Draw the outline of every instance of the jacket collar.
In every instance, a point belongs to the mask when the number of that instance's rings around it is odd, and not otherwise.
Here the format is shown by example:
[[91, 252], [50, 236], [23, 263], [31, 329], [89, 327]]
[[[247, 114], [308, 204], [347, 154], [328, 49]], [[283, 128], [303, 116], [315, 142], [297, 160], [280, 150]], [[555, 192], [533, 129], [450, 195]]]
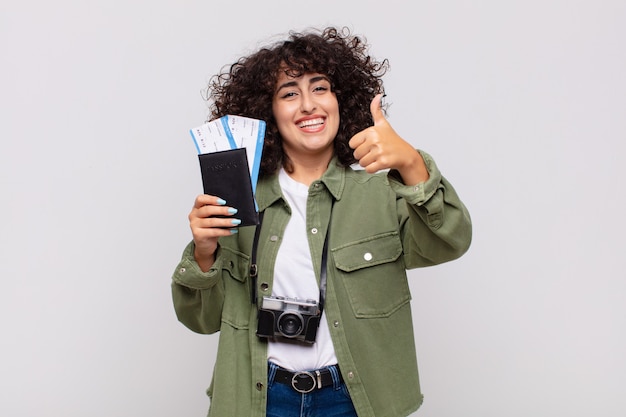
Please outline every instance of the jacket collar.
[[[279, 183], [277, 174], [272, 174], [259, 178], [256, 190], [256, 200], [259, 211], [262, 211], [279, 200], [283, 200], [282, 192]], [[312, 187], [319, 183], [323, 184], [336, 200], [340, 200], [345, 186], [346, 178], [346, 168], [340, 165], [336, 156], [331, 161], [326, 171], [320, 179], [311, 184]]]

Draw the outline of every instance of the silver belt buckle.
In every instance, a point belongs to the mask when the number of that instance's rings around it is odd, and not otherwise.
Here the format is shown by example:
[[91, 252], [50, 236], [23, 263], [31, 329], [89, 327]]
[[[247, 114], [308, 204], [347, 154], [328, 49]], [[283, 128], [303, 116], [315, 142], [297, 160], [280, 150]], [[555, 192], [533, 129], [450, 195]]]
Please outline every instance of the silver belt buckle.
[[306, 394], [312, 392], [316, 387], [316, 380], [312, 373], [305, 371], [294, 373], [291, 382], [292, 388], [298, 392]]

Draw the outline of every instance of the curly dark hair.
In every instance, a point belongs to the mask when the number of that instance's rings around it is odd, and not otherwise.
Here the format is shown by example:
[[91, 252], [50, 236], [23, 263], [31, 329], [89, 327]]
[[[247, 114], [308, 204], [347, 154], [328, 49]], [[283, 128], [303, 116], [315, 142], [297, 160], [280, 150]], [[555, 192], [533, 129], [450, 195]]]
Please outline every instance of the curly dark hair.
[[370, 108], [370, 103], [374, 96], [383, 92], [382, 76], [387, 72], [389, 65], [387, 60], [377, 61], [368, 54], [369, 47], [365, 38], [350, 34], [350, 29], [329, 27], [322, 30], [311, 29], [306, 33], [290, 32], [287, 39], [266, 47], [223, 68], [222, 72], [212, 77], [207, 88], [207, 97], [211, 119], [230, 114], [260, 119], [266, 121], [266, 133], [260, 171], [262, 175], [274, 173], [282, 164], [288, 165], [288, 159], [283, 150], [281, 137], [272, 112], [272, 102], [280, 69], [288, 71], [290, 75], [297, 76], [307, 73], [319, 73], [328, 76], [338, 101], [340, 114], [340, 127], [334, 142], [335, 152], [341, 165], [348, 166], [356, 162], [348, 143], [352, 136], [373, 124]]

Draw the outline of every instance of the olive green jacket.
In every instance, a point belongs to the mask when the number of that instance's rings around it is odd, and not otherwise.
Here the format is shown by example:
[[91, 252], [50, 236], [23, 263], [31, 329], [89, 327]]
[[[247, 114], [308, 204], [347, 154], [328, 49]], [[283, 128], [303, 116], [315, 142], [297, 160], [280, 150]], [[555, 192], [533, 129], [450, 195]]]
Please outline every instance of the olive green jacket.
[[[423, 397], [420, 391], [406, 269], [438, 264], [458, 258], [468, 250], [471, 239], [471, 222], [468, 212], [451, 185], [445, 180], [428, 154], [422, 152], [430, 174], [429, 180], [416, 186], [405, 186], [393, 172], [370, 175], [364, 171], [341, 167], [333, 161], [322, 178], [310, 185], [306, 218], [309, 244], [316, 274], [319, 280], [320, 259], [333, 199], [329, 241], [328, 275], [325, 312], [341, 371], [359, 417], [395, 417], [408, 415], [421, 405]], [[173, 275], [173, 300], [178, 319], [191, 330], [205, 334], [220, 332], [218, 351], [211, 385], [208, 391], [211, 401], [209, 416], [265, 416], [267, 377], [267, 342], [256, 336], [257, 308], [252, 303], [252, 281], [249, 277], [250, 257], [255, 227], [241, 227], [238, 234], [220, 239], [215, 264], [204, 274], [193, 259], [193, 242], [188, 245]], [[259, 241], [256, 292], [258, 299], [272, 294], [272, 272], [283, 234], [290, 215], [290, 209], [282, 194], [276, 175], [259, 180], [256, 196], [259, 210], [265, 212]]]

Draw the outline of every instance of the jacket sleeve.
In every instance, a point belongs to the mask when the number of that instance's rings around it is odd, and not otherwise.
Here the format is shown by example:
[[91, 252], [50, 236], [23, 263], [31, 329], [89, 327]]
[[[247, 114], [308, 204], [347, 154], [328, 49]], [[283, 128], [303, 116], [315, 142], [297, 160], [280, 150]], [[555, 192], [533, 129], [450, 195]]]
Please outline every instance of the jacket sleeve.
[[221, 316], [224, 299], [224, 290], [221, 275], [221, 269], [222, 258], [219, 254], [219, 246], [215, 262], [209, 271], [204, 272], [200, 269], [193, 256], [194, 248], [194, 243], [190, 242], [185, 249], [180, 262], [175, 269], [172, 279], [172, 294], [174, 307], [178, 320], [194, 332], [205, 334], [216, 333], [220, 328]]
[[404, 250], [405, 261], [407, 269], [435, 265], [456, 259], [463, 255], [469, 248], [472, 236], [472, 226], [469, 213], [453, 187], [441, 174], [430, 154], [420, 151], [429, 172], [429, 178], [426, 182], [411, 186], [404, 185], [396, 171], [390, 171], [388, 175], [390, 185], [398, 197], [398, 210], [401, 215], [401, 227]]

